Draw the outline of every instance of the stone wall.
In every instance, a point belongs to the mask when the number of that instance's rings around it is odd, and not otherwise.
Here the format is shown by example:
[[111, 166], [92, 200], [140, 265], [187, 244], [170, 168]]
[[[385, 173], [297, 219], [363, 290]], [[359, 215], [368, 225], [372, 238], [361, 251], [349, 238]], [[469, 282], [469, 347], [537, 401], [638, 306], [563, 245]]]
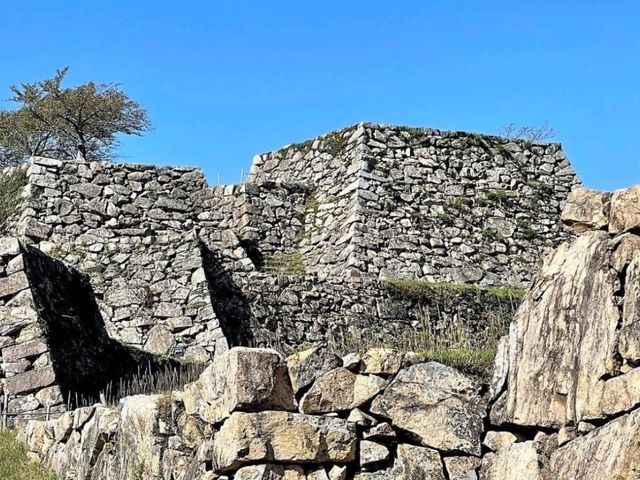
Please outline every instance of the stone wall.
[[[198, 480], [232, 479], [313, 480], [437, 479], [466, 480], [480, 465], [481, 441], [485, 404], [480, 394], [481, 386], [476, 379], [434, 362], [422, 363], [416, 358], [387, 350], [372, 350], [361, 359], [351, 357], [345, 360], [316, 348], [285, 359], [276, 351], [265, 349], [234, 348], [218, 357], [203, 373], [199, 380], [180, 391], [165, 395], [127, 397], [116, 407], [95, 406], [66, 413], [57, 420], [30, 422], [19, 434], [32, 453], [68, 480], [127, 478]], [[424, 406], [426, 412], [418, 421], [412, 420], [412, 412]], [[412, 397], [412, 403], [400, 401], [409, 391]], [[439, 400], [437, 405], [429, 405], [434, 394]]]
[[[376, 340], [425, 323], [424, 305], [405, 306], [406, 300], [389, 298], [384, 279], [406, 278], [429, 282], [511, 287], [527, 285], [546, 251], [570, 235], [559, 228], [558, 210], [577, 179], [558, 144], [534, 144], [472, 134], [361, 124], [256, 158], [248, 184], [208, 187], [200, 170], [36, 158], [29, 161], [24, 200], [6, 226], [48, 254], [89, 275], [107, 332], [112, 338], [157, 354], [174, 354], [204, 361], [212, 357], [218, 344], [260, 344], [279, 346], [286, 350], [374, 331]], [[466, 333], [478, 332], [477, 306], [461, 298], [459, 308], [425, 316], [440, 323], [428, 327], [435, 332], [464, 318]]]
[[640, 221], [640, 187], [608, 193], [579, 190], [572, 192], [562, 219], [580, 236], [559, 246], [545, 262], [499, 346], [490, 384], [439, 363], [425, 361], [418, 353], [379, 349], [341, 357], [317, 347], [285, 357], [275, 350], [237, 347], [217, 356], [197, 381], [167, 396], [140, 396], [124, 398], [118, 407], [97, 406], [66, 413], [57, 420], [28, 422], [19, 433], [31, 453], [70, 480], [124, 478], [135, 475], [152, 480], [246, 480], [250, 479], [351, 480], [415, 479], [460, 480], [637, 480], [640, 469]]
[[315, 219], [307, 216], [306, 223], [316, 233], [300, 242], [300, 249], [313, 272], [337, 274], [364, 274], [384, 278], [395, 277], [492, 285], [527, 285], [544, 255], [569, 235], [561, 230], [559, 219], [561, 207], [569, 192], [579, 182], [559, 144], [535, 143], [467, 133], [362, 124], [256, 158], [249, 182], [284, 181], [307, 184], [316, 203]]
[[34, 247], [26, 245], [14, 238], [0, 238], [0, 257], [2, 261], [2, 273], [0, 277], [0, 306], [3, 320], [0, 326], [0, 381], [4, 400], [1, 410], [9, 419], [56, 414], [71, 406], [96, 400], [108, 391], [117, 398], [122, 383], [144, 372], [149, 374], [168, 368], [179, 368], [178, 363], [124, 345], [110, 338], [99, 311], [88, 277], [47, 256]]
[[216, 271], [208, 282], [216, 289], [212, 296], [216, 312], [225, 322], [238, 326], [237, 340], [231, 344], [271, 347], [288, 354], [296, 349], [322, 344], [329, 345], [338, 351], [360, 350], [372, 345], [391, 345], [401, 349], [424, 348], [430, 341], [442, 345], [457, 343], [470, 346], [483, 346], [505, 333], [508, 325], [522, 298], [523, 290], [508, 288], [494, 288], [404, 281], [390, 282], [373, 279], [320, 279], [315, 276], [271, 275], [259, 272], [233, 276]]
[[33, 158], [27, 173], [29, 197], [12, 231], [31, 239], [44, 251], [89, 275], [108, 331], [112, 338], [144, 348], [154, 353], [167, 353], [177, 348], [182, 352], [195, 344], [199, 347], [188, 352], [194, 358], [208, 358], [221, 334], [210, 301], [202, 265], [196, 228], [197, 212], [193, 196], [207, 187], [200, 170], [68, 161]]

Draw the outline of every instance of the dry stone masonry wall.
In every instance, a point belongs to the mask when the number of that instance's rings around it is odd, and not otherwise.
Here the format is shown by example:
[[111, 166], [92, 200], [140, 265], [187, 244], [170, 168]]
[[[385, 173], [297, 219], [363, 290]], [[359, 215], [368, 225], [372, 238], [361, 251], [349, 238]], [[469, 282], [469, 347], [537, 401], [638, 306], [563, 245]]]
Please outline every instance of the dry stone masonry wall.
[[2, 273], [0, 277], [0, 296], [2, 319], [0, 326], [0, 376], [2, 380], [0, 415], [5, 423], [12, 423], [16, 420], [54, 415], [78, 404], [97, 400], [100, 394], [109, 391], [116, 397], [122, 381], [142, 372], [152, 373], [161, 369], [180, 367], [176, 361], [155, 357], [151, 354], [129, 347], [110, 339], [96, 303], [88, 277], [47, 256], [34, 247], [25, 245], [13, 238], [0, 238], [0, 256], [2, 260]]
[[570, 190], [578, 183], [575, 174], [559, 144], [541, 144], [466, 133], [362, 124], [256, 158], [250, 177], [250, 182], [273, 181], [297, 182], [309, 185], [314, 203], [305, 223], [313, 233], [299, 243], [301, 251], [311, 270], [325, 273], [410, 278], [438, 281], [523, 286], [530, 282], [542, 256], [567, 237], [558, 220], [561, 208]]
[[26, 197], [6, 229], [89, 276], [107, 332], [112, 338], [157, 354], [172, 354], [205, 361], [230, 344], [272, 346], [288, 351], [341, 338], [361, 342], [363, 336], [373, 335], [378, 342], [406, 328], [425, 327], [439, 333], [457, 323], [469, 338], [491, 322], [478, 322], [478, 305], [462, 294], [450, 309], [431, 300], [417, 302], [389, 289], [388, 280], [406, 279], [452, 285], [451, 294], [460, 291], [457, 284], [494, 288], [527, 286], [544, 253], [569, 235], [559, 227], [559, 209], [577, 180], [559, 145], [530, 143], [465, 133], [361, 124], [255, 158], [248, 184], [209, 187], [198, 169], [33, 158], [26, 171]]
[[70, 480], [122, 478], [137, 475], [154, 480], [285, 480], [371, 480], [386, 479], [471, 480], [636, 480], [640, 471], [640, 348], [638, 294], [640, 287], [640, 187], [609, 193], [573, 190], [562, 220], [579, 236], [559, 246], [545, 261], [499, 347], [490, 384], [437, 362], [426, 362], [419, 354], [379, 348], [341, 358], [323, 348], [311, 348], [285, 358], [276, 350], [235, 347], [217, 356], [196, 381], [168, 395], [126, 397], [117, 407], [96, 406], [66, 413], [53, 421], [31, 421], [19, 431], [30, 452]]

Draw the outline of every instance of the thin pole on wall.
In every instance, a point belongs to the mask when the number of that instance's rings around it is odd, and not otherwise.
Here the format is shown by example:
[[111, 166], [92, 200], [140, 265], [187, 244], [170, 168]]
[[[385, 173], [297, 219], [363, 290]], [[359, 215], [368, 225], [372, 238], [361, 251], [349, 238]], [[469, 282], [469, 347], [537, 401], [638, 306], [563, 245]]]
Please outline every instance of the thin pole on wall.
[[5, 429], [7, 428], [7, 418], [8, 398], [8, 392], [5, 391], [4, 394], [3, 402], [2, 415], [2, 428]]

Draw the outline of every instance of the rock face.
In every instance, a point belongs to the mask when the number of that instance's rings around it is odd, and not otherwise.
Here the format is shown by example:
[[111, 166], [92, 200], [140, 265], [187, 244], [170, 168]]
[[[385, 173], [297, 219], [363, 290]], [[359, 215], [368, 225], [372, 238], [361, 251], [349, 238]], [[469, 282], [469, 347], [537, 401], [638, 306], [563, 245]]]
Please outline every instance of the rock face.
[[251, 349], [243, 347], [236, 347], [216, 357], [209, 367], [207, 367], [198, 381], [186, 387], [184, 398], [185, 407], [188, 414], [196, 414], [206, 421], [212, 423], [217, 423], [229, 416], [234, 411], [252, 411], [268, 408], [288, 410], [295, 410], [296, 404], [284, 357], [274, 350], [262, 349]]
[[551, 456], [549, 468], [553, 478], [559, 480], [567, 480], [580, 478], [595, 479], [612, 478], [610, 479], [629, 480], [636, 479], [640, 474], [640, 410], [636, 410], [631, 413], [615, 419], [603, 426], [563, 446], [554, 452]]
[[374, 400], [371, 410], [375, 414], [391, 420], [394, 426], [408, 433], [423, 445], [446, 451], [461, 451], [475, 456], [480, 454], [485, 407], [479, 395], [480, 385], [477, 381], [449, 367], [433, 362], [429, 362], [412, 366], [400, 372], [381, 396]]
[[[557, 427], [603, 416], [599, 406], [599, 387], [601, 379], [614, 373], [616, 368], [614, 356], [620, 314], [615, 295], [619, 288], [617, 273], [610, 265], [615, 245], [606, 232], [587, 232], [572, 243], [561, 246], [547, 262], [519, 310], [511, 326], [509, 340], [510, 351], [508, 385], [503, 411], [496, 410], [495, 415], [504, 422], [530, 426]], [[576, 359], [580, 359], [580, 368], [576, 368]]]
[[[491, 479], [633, 479], [640, 473], [640, 456], [637, 451], [640, 413], [640, 370], [638, 366], [639, 336], [637, 332], [640, 279], [640, 238], [637, 234], [640, 189], [634, 187], [611, 194], [583, 190], [571, 195], [562, 219], [576, 232], [582, 232], [578, 238], [561, 246], [548, 258], [513, 320], [507, 342], [503, 344], [509, 355], [498, 354], [492, 394], [491, 421], [498, 432], [487, 432], [484, 442], [493, 452], [484, 455], [480, 478]], [[510, 438], [508, 430], [516, 427], [515, 435]]]
[[318, 417], [282, 412], [266, 412], [255, 413], [234, 413], [214, 437], [213, 449], [211, 453], [214, 469], [223, 472], [236, 469], [243, 464], [261, 462], [296, 463], [307, 464], [340, 463], [349, 463], [355, 459], [356, 451], [356, 435], [354, 426], [341, 419], [325, 417]]

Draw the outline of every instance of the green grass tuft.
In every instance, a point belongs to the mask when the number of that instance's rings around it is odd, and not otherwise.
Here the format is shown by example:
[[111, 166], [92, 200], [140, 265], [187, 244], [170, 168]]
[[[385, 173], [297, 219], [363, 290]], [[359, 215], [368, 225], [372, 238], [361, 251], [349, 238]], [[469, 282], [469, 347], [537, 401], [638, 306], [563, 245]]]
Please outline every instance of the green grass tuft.
[[472, 347], [461, 345], [457, 345], [446, 347], [431, 347], [415, 352], [425, 361], [435, 361], [452, 367], [464, 372], [483, 377], [488, 377], [491, 371], [497, 350], [497, 344], [491, 342], [491, 344], [479, 347]]
[[39, 464], [29, 460], [27, 456], [26, 447], [17, 440], [14, 433], [8, 430], [0, 431], [0, 479], [5, 480], [57, 480], [56, 475]]

